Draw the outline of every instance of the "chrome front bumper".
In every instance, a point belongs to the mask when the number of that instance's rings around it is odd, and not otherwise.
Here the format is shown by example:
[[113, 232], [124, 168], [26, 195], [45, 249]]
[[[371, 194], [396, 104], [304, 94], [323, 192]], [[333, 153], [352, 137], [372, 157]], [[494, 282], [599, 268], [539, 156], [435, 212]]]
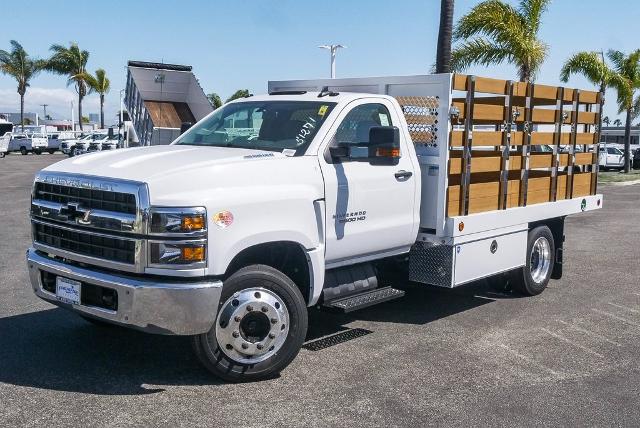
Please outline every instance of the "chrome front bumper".
[[[215, 320], [222, 287], [222, 280], [204, 280], [200, 282], [182, 282], [159, 280], [152, 277], [135, 277], [116, 275], [100, 271], [95, 271], [60, 262], [31, 248], [27, 252], [27, 262], [32, 288], [37, 296], [49, 302], [68, 309], [73, 310], [90, 317], [156, 334], [192, 335], [208, 332]], [[117, 310], [113, 310], [80, 304], [74, 305], [59, 301], [55, 295], [43, 288], [41, 271], [47, 272], [86, 283], [116, 290], [118, 299]]]

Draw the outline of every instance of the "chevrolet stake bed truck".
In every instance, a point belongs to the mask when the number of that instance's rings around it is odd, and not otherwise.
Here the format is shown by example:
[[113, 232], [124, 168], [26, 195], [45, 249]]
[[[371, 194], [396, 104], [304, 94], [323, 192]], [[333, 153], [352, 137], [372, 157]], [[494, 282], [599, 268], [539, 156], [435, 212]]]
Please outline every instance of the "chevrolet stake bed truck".
[[[33, 245], [26, 254], [32, 288], [40, 298], [71, 310], [92, 322], [117, 324], [159, 334], [191, 335], [196, 355], [211, 372], [230, 381], [261, 379], [278, 373], [294, 359], [306, 338], [308, 306], [350, 311], [403, 296], [403, 291], [382, 285], [379, 279], [391, 265], [408, 274], [406, 280], [441, 287], [456, 287], [478, 279], [508, 272], [515, 287], [527, 296], [541, 293], [551, 278], [561, 278], [564, 217], [602, 207], [602, 196], [596, 193], [601, 95], [596, 92], [452, 74], [416, 76], [269, 82], [269, 95], [249, 97], [223, 105], [168, 145], [87, 154], [53, 164], [37, 174], [32, 191], [31, 217]], [[553, 150], [537, 150], [543, 144]]]

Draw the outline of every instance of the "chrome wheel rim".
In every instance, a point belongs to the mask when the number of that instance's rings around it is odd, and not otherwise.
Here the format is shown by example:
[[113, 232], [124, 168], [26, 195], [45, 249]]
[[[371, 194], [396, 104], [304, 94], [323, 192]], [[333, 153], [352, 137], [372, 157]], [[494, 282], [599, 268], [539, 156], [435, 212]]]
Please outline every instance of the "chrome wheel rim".
[[539, 237], [533, 244], [530, 260], [530, 271], [531, 277], [535, 283], [540, 284], [547, 278], [551, 267], [551, 250], [549, 241], [544, 237]]
[[220, 349], [226, 356], [239, 363], [247, 364], [261, 362], [276, 354], [282, 347], [286, 340], [289, 328], [289, 315], [284, 301], [273, 291], [262, 288], [249, 288], [235, 293], [224, 303], [219, 312], [216, 322], [215, 334]]

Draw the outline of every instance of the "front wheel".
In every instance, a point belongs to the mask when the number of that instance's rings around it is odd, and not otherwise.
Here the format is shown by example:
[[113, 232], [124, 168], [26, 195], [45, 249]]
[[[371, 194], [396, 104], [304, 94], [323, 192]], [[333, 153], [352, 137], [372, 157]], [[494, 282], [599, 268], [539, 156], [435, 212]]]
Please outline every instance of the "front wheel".
[[547, 226], [538, 226], [530, 231], [528, 237], [526, 259], [526, 265], [520, 270], [514, 271], [514, 288], [522, 293], [526, 295], [533, 296], [542, 293], [547, 286], [550, 279], [555, 261], [555, 248], [553, 235]]
[[306, 305], [299, 289], [291, 279], [278, 270], [265, 265], [252, 265], [239, 270], [225, 281], [218, 309], [216, 320], [210, 331], [193, 337], [192, 343], [195, 354], [207, 369], [218, 377], [230, 382], [253, 381], [273, 377], [286, 367], [297, 355], [305, 339], [308, 323], [308, 317]]
[[27, 155], [28, 153], [27, 149], [25, 147], [21, 147], [20, 149], [20, 153], [23, 155]]
[[56, 150], [52, 149], [49, 149], [48, 152], [50, 155], [56, 154], [55, 153]]
[[78, 147], [73, 147], [70, 152], [69, 157], [72, 157], [80, 155], [81, 153]]
[[42, 152], [39, 150], [35, 150], [33, 151], [36, 155], [40, 155]]

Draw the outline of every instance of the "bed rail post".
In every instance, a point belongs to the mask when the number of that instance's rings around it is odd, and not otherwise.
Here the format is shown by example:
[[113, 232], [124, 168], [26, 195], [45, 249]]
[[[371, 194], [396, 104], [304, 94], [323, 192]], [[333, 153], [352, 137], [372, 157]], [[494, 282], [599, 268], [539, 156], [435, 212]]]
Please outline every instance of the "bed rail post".
[[567, 169], [566, 199], [571, 199], [573, 194], [573, 182], [574, 176], [573, 171], [575, 159], [575, 146], [576, 146], [579, 106], [579, 101], [580, 91], [576, 88], [573, 93], [571, 124], [571, 129]]
[[559, 87], [557, 92], [555, 125], [554, 142], [553, 148], [554, 148], [552, 169], [551, 174], [550, 202], [555, 202], [557, 199], [557, 185], [560, 154], [560, 145], [562, 140], [561, 135], [564, 118], [563, 107], [564, 91], [564, 87]]
[[533, 98], [534, 84], [529, 82], [528, 81], [526, 91], [525, 114], [523, 129], [522, 162], [521, 160], [521, 179], [519, 201], [519, 206], [526, 206], [527, 204], [528, 183], [530, 163], [532, 122], [533, 108]]
[[469, 190], [471, 178], [471, 171], [473, 126], [475, 80], [475, 76], [471, 75], [467, 77], [467, 88], [465, 111], [464, 140], [463, 161], [462, 169], [460, 203], [459, 215], [468, 215], [469, 205]]
[[598, 92], [597, 98], [598, 108], [598, 115], [597, 128], [594, 135], [595, 143], [593, 151], [592, 163], [591, 168], [591, 194], [594, 195], [597, 193], [597, 178], [599, 170], [599, 145], [601, 136], [602, 120], [602, 113], [604, 102], [604, 95], [602, 92]]
[[498, 209], [506, 209], [508, 205], [507, 197], [508, 195], [509, 171], [509, 164], [511, 140], [511, 136], [513, 117], [513, 81], [509, 80], [507, 83], [507, 93], [506, 106], [504, 116], [504, 128], [502, 134], [502, 144], [501, 148], [502, 154], [500, 176], [500, 183], [499, 194]]

